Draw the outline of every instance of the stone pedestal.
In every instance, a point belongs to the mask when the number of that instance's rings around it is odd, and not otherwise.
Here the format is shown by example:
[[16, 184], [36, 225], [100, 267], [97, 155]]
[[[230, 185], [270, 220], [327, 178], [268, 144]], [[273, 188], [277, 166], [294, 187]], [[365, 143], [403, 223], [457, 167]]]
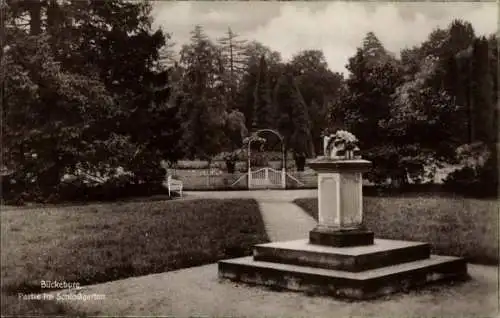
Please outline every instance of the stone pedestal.
[[308, 165], [318, 173], [318, 225], [310, 233], [310, 243], [314, 244], [338, 247], [349, 247], [373, 244], [374, 238], [374, 233], [366, 229], [363, 224], [362, 185], [362, 173], [368, 170], [371, 166], [371, 162], [366, 160], [333, 160], [325, 158], [319, 158]]

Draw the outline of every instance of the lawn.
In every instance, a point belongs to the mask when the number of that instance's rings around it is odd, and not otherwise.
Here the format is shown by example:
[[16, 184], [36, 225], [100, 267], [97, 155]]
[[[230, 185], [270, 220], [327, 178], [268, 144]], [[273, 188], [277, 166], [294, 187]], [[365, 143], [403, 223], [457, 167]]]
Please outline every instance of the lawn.
[[[467, 257], [469, 262], [481, 264], [494, 265], [498, 264], [499, 258], [499, 242], [498, 238], [499, 222], [498, 203], [494, 200], [484, 200], [447, 197], [365, 197], [363, 201], [364, 211], [364, 220], [367, 227], [374, 232], [376, 236], [382, 238], [429, 242], [432, 246], [433, 253]], [[318, 207], [316, 198], [306, 198], [293, 201], [317, 220]]]
[[41, 280], [53, 280], [86, 285], [129, 277], [157, 273], [215, 262], [220, 259], [251, 254], [252, 245], [268, 241], [257, 203], [250, 199], [214, 200], [135, 202], [80, 206], [9, 210], [1, 212], [2, 248], [2, 314], [29, 315], [37, 314], [50, 315], [75, 313], [59, 306], [55, 302], [21, 301], [16, 297], [18, 293], [41, 293]]

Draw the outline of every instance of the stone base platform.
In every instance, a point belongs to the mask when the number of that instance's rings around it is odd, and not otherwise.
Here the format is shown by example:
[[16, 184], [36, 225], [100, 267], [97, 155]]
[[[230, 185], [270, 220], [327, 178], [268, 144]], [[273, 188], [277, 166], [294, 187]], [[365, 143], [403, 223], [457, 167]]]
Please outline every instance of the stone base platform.
[[312, 244], [305, 240], [301, 240], [261, 244], [254, 246], [254, 260], [304, 266], [353, 272], [359, 272], [371, 269], [424, 259], [430, 257], [430, 245], [426, 243], [392, 240], [376, 239], [373, 245], [359, 246], [347, 248], [332, 247]]
[[318, 226], [309, 232], [309, 239], [310, 243], [319, 245], [323, 245], [335, 247], [352, 247], [357, 246], [370, 245], [374, 243], [374, 233], [365, 229], [360, 229], [338, 230], [332, 229], [328, 227]]
[[218, 265], [220, 278], [281, 289], [285, 289], [352, 299], [369, 299], [438, 281], [467, 279], [467, 264], [463, 258], [444, 256], [430, 255], [430, 246], [426, 243], [375, 239], [374, 245], [341, 248], [312, 244], [307, 240], [280, 242], [256, 245], [254, 249], [254, 256], [220, 261]]

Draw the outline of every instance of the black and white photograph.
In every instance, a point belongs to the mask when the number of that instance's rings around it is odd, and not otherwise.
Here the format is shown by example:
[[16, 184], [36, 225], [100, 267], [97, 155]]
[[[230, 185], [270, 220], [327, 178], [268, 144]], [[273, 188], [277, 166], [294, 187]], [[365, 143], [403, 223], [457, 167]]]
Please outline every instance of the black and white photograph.
[[192, 1], [128, 0], [0, 0], [0, 133], [1, 317], [205, 317], [290, 318], [375, 317], [500, 318], [500, 264], [499, 147], [500, 1]]

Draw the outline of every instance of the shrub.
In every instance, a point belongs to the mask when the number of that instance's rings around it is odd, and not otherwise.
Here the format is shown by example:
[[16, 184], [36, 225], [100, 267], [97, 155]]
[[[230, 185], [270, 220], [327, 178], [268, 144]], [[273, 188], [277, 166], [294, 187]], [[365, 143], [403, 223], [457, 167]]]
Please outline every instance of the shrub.
[[498, 157], [496, 151], [492, 151], [487, 160], [483, 163], [479, 161], [475, 161], [462, 168], [450, 173], [444, 182], [446, 188], [459, 194], [478, 197], [498, 197]]

